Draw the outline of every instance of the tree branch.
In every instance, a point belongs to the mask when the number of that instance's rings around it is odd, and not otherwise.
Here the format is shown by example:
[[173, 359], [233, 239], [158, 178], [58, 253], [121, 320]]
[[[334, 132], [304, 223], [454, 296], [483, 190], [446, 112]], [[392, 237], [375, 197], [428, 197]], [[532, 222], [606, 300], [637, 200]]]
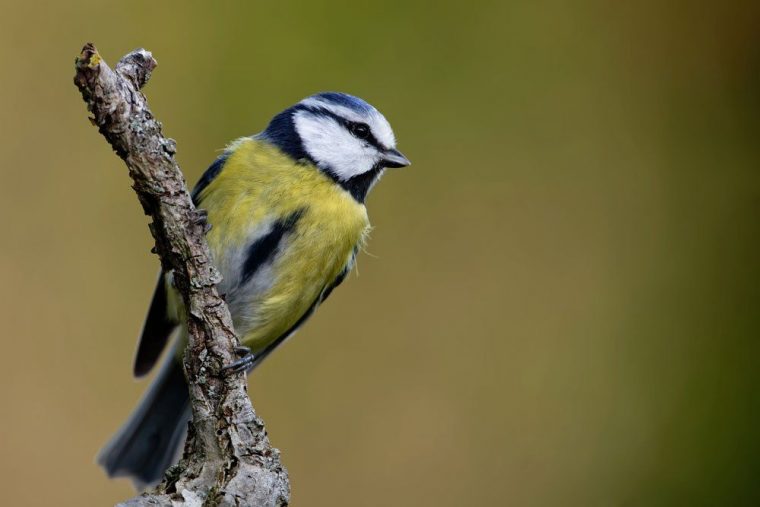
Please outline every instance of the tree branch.
[[75, 82], [92, 114], [91, 121], [125, 162], [140, 202], [146, 214], [152, 218], [150, 228], [164, 270], [173, 272], [174, 283], [188, 309], [187, 322], [189, 341], [184, 358], [185, 375], [188, 380], [193, 417], [182, 461], [169, 469], [163, 482], [156, 489], [124, 502], [126, 506], [221, 505], [286, 506], [289, 501], [289, 485], [287, 472], [281, 464], [278, 450], [271, 447], [263, 422], [256, 415], [247, 394], [244, 374], [224, 375], [221, 368], [235, 359], [233, 348], [238, 343], [227, 306], [214, 288], [221, 278], [212, 263], [204, 235], [204, 219], [195, 208], [186, 187], [185, 180], [175, 159], [176, 146], [174, 141], [163, 136], [160, 123], [154, 118], [140, 89], [146, 84], [156, 63], [150, 52], [143, 49], [133, 51], [120, 60], [114, 71], [104, 62], [94, 46], [89, 42], [76, 60]]

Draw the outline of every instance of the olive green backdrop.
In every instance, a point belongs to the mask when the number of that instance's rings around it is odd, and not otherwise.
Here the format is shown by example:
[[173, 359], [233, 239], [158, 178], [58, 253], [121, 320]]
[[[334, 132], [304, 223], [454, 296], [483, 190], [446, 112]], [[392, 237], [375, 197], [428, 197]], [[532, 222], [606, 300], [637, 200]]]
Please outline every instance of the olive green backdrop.
[[107, 505], [133, 494], [127, 481], [109, 481], [94, 464], [95, 453], [131, 410], [147, 384], [129, 377], [133, 350], [159, 267], [143, 216], [122, 164], [87, 120], [84, 106], [72, 82], [74, 58], [85, 41], [94, 41], [110, 63], [137, 46], [149, 48], [160, 62], [145, 92], [166, 133], [177, 140], [181, 166], [192, 183], [230, 139], [260, 131], [274, 113], [315, 91], [340, 90], [362, 96], [386, 113], [413, 167], [387, 174], [367, 202], [375, 229], [353, 275], [307, 325], [250, 378], [250, 394], [291, 474], [294, 506], [580, 506], [760, 506], [760, 341], [760, 226], [760, 8], [758, 2], [636, 2], [522, 0], [506, 2], [79, 2], [3, 4], [0, 25], [0, 252], [2, 364], [0, 376], [0, 479], [3, 505]]

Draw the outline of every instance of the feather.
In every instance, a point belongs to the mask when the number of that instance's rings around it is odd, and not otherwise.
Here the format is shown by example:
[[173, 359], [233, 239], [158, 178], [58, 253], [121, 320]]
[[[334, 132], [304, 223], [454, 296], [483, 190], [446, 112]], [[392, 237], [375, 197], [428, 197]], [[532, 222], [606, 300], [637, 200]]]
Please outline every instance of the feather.
[[165, 275], [161, 273], [159, 277], [144, 325], [141, 333], [135, 358], [133, 372], [136, 377], [144, 376], [152, 369], [174, 330], [179, 323], [169, 317]]

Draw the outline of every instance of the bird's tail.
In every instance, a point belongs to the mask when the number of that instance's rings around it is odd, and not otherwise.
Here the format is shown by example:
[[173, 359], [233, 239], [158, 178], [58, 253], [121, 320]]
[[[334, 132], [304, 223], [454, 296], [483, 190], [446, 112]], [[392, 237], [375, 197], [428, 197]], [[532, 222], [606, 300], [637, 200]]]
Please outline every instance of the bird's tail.
[[124, 476], [130, 477], [138, 489], [157, 483], [178, 454], [179, 448], [184, 439], [190, 415], [189, 394], [181, 365], [176, 359], [175, 354], [168, 354], [163, 366], [147, 392], [128, 420], [98, 454], [97, 461], [106, 471], [110, 477]]

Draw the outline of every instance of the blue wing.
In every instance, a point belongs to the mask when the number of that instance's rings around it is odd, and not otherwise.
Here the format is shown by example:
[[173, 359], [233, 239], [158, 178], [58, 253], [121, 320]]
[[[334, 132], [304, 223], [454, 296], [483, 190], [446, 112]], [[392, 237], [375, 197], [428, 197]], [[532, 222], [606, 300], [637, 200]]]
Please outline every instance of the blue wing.
[[214, 161], [211, 165], [204, 173], [194, 188], [191, 195], [194, 204], [197, 206], [199, 202], [200, 193], [219, 175], [223, 168], [226, 161], [229, 156], [229, 152], [225, 152]]

